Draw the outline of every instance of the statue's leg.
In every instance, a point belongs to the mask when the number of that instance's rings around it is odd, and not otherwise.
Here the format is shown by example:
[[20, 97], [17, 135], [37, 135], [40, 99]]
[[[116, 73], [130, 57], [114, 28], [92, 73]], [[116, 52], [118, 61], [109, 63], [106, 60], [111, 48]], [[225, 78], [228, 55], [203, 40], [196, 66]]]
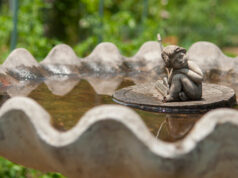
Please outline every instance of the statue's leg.
[[179, 97], [181, 101], [185, 101], [189, 100], [189, 98], [182, 90], [179, 94]]
[[166, 101], [176, 101], [180, 100], [179, 95], [179, 94], [182, 90], [182, 78], [185, 76], [182, 74], [177, 74], [173, 76], [171, 84], [169, 91], [169, 93], [166, 97]]
[[202, 90], [201, 85], [197, 86], [199, 85], [196, 84], [185, 75], [183, 74], [177, 74], [173, 76], [171, 86], [169, 91], [169, 95], [166, 96], [166, 101], [174, 101], [183, 100], [183, 101], [191, 99], [197, 99], [201, 98]]
[[200, 99], [202, 95], [202, 84], [199, 85], [195, 83], [185, 75], [184, 75], [180, 78], [182, 85], [182, 91], [186, 94], [189, 99]]

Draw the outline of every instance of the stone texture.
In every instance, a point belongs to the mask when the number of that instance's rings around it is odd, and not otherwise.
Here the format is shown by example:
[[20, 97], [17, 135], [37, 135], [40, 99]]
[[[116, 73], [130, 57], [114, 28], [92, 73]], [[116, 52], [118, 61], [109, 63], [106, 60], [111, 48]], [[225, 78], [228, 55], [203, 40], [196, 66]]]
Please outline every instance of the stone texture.
[[51, 75], [69, 75], [73, 73], [78, 73], [78, 68], [80, 65], [80, 60], [76, 55], [72, 48], [70, 46], [63, 44], [59, 44], [52, 49], [44, 60], [40, 63], [43, 69]]
[[82, 67], [81, 65], [82, 70], [86, 70], [82, 68], [86, 68], [87, 70], [96, 72], [101, 73], [113, 73], [121, 71], [121, 69], [120, 69], [123, 65], [124, 58], [120, 53], [117, 47], [112, 43], [106, 42], [104, 42], [97, 45], [90, 55], [82, 59]]
[[38, 67], [39, 65], [35, 58], [32, 56], [30, 52], [23, 48], [18, 48], [16, 49], [10, 53], [10, 54], [4, 62], [1, 67], [4, 68], [8, 68], [13, 69], [20, 66], [31, 67]]
[[[93, 72], [99, 75], [103, 74], [124, 73], [129, 77], [144, 72], [149, 74], [146, 74], [155, 76], [162, 73], [164, 64], [161, 55], [159, 43], [155, 41], [150, 41], [143, 44], [136, 54], [132, 57], [126, 57], [120, 54], [119, 50], [113, 43], [105, 42], [96, 46], [89, 56], [80, 59], [68, 45], [62, 44], [56, 46], [52, 49], [44, 60], [39, 64], [31, 54], [26, 49], [20, 48], [13, 51], [0, 68], [0, 73], [7, 72], [15, 78], [24, 80], [25, 79], [34, 79], [52, 75], [65, 75], [87, 73]], [[238, 65], [237, 58], [230, 58], [224, 55], [216, 45], [208, 42], [197, 42], [192, 45], [188, 51], [188, 55], [192, 58], [192, 60], [198, 64], [205, 73], [215, 70], [219, 70], [224, 72], [228, 72], [232, 71], [238, 73], [237, 68]]]
[[17, 48], [19, 49], [15, 49], [7, 58], [1, 66], [0, 71], [0, 73], [4, 73], [9, 75], [14, 78], [18, 80], [32, 80], [41, 79], [43, 78], [42, 74], [40, 70], [41, 70], [38, 63], [35, 59], [31, 54], [30, 52], [23, 48]]
[[65, 44], [60, 44], [56, 46], [55, 46], [49, 53], [45, 59], [40, 63], [43, 64], [52, 64], [69, 65], [77, 65], [75, 66], [79, 65], [80, 61], [80, 60], [75, 53], [71, 47]]
[[188, 53], [189, 56], [191, 60], [198, 64], [203, 71], [205, 73], [215, 69], [227, 72], [233, 69], [235, 60], [237, 60], [235, 58], [231, 58], [224, 55], [222, 51], [214, 44], [209, 42], [196, 42], [189, 48]]
[[121, 89], [117, 91], [113, 95], [114, 101], [124, 105], [133, 107], [138, 108], [144, 110], [159, 112], [176, 113], [194, 113], [205, 112], [212, 109], [220, 107], [230, 107], [236, 105], [236, 98], [234, 90], [228, 87], [220, 85], [203, 83], [202, 92], [203, 92], [201, 100], [192, 101], [176, 102], [170, 102], [162, 103], [163, 97], [155, 88], [155, 83], [146, 83], [144, 84], [131, 86], [126, 88]]
[[133, 72], [134, 70], [138, 72], [145, 71], [155, 71], [159, 73], [162, 73], [163, 71], [164, 63], [161, 56], [161, 51], [159, 43], [154, 41], [151, 41], [144, 43], [135, 55], [127, 60], [127, 62]]
[[218, 177], [233, 177], [237, 175], [238, 158], [238, 143], [237, 139], [238, 131], [238, 112], [230, 109], [221, 109], [210, 112], [201, 119], [197, 123], [188, 136], [176, 143], [168, 143], [155, 139], [148, 130], [138, 115], [133, 111], [125, 107], [113, 105], [101, 106], [95, 108], [86, 113], [75, 127], [69, 131], [65, 132], [59, 132], [51, 127], [49, 114], [36, 103], [28, 98], [16, 97], [7, 101], [0, 110], [0, 155], [5, 157], [10, 160], [23, 165], [44, 171], [58, 171], [69, 177], [99, 178], [100, 177], [134, 177], [139, 178], [170, 177]]
[[46, 77], [55, 76], [55, 75], [64, 76], [66, 75], [67, 76], [71, 75], [76, 76], [78, 76], [79, 75], [78, 70], [78, 66], [67, 65], [53, 64], [45, 64], [40, 66], [42, 67], [42, 68], [46, 74]]

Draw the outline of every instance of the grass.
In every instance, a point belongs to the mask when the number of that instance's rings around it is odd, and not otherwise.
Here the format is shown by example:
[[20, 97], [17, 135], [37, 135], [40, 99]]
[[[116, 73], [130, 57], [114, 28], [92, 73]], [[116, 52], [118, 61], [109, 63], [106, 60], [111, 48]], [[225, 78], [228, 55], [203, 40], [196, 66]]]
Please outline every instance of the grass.
[[13, 163], [1, 157], [0, 158], [0, 177], [3, 178], [65, 178], [64, 176], [58, 173], [43, 173], [37, 170], [32, 169], [23, 167], [23, 166]]

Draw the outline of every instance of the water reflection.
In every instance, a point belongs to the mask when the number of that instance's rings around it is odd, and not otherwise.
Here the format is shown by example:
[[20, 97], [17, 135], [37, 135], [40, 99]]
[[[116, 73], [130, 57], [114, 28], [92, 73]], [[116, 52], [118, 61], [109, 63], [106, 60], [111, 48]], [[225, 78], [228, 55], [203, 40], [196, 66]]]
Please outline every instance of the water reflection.
[[[201, 118], [202, 114], [167, 114], [166, 119], [166, 128], [169, 135], [168, 134], [168, 138], [165, 138], [169, 141], [175, 141], [182, 138], [186, 136], [192, 128], [197, 120], [200, 118]], [[163, 139], [162, 137], [161, 139]]]
[[[13, 92], [15, 97], [18, 93], [19, 95], [26, 94], [31, 98], [32, 98], [36, 101], [44, 108], [49, 112], [52, 118], [52, 125], [59, 130], [65, 131], [73, 127], [83, 115], [86, 112], [93, 107], [98, 105], [105, 104], [115, 104], [112, 99], [109, 93], [113, 93], [114, 90], [132, 85], [135, 83], [129, 78], [121, 79], [123, 78], [118, 78], [118, 80], [107, 80], [104, 86], [105, 82], [95, 78], [89, 81], [82, 79], [63, 79], [58, 78], [53, 79], [51, 78], [43, 83], [39, 83], [32, 85], [35, 87], [30, 87], [26, 84], [22, 91], [28, 90], [28, 92], [18, 92], [25, 85], [16, 85], [16, 87], [10, 89], [8, 92]], [[187, 115], [180, 116], [180, 125], [177, 124], [176, 119], [178, 119], [179, 115], [165, 115], [167, 114], [148, 112], [144, 111], [135, 109], [136, 112], [141, 116], [151, 132], [155, 135], [158, 134], [158, 138], [168, 141], [174, 141], [183, 137], [192, 127], [196, 120], [183, 119]], [[113, 86], [108, 89], [102, 90], [113, 81], [114, 81]], [[161, 124], [165, 122], [165, 123], [162, 128]], [[158, 128], [161, 128], [159, 133], [158, 132]], [[93, 86], [90, 84], [94, 81]], [[176, 137], [176, 133], [179, 133]]]
[[87, 77], [86, 79], [94, 89], [97, 94], [100, 95], [107, 95], [111, 96], [118, 87], [123, 80], [124, 79], [120, 76], [116, 76], [116, 77], [97, 78], [98, 77]]
[[52, 93], [46, 85], [47, 84], [43, 83], [30, 93], [28, 96], [32, 98], [36, 101], [51, 114], [52, 118], [52, 124], [57, 128], [61, 130], [67, 130], [71, 128], [76, 124], [83, 114], [93, 107], [100, 104], [105, 103], [112, 103], [110, 96], [102, 95], [97, 95], [96, 93], [89, 83], [85, 80], [81, 80], [70, 92], [63, 96], [57, 95], [52, 94]]
[[142, 118], [152, 133], [158, 138], [165, 141], [172, 142], [176, 141], [185, 137], [193, 127], [197, 120], [201, 118], [203, 114], [166, 114], [162, 113], [148, 112], [136, 109], [135, 108], [136, 111]]
[[76, 78], [71, 78], [67, 76], [56, 76], [54, 77], [49, 79], [45, 81], [45, 83], [50, 91], [55, 95], [63, 96], [66, 95], [71, 92], [80, 81], [80, 79]]
[[[140, 83], [147, 81], [146, 77], [137, 77], [134, 79], [131, 77], [113, 76], [115, 77], [95, 77], [75, 78], [64, 76], [58, 76], [48, 79], [43, 82], [32, 82], [26, 81], [20, 82], [16, 82], [15, 86], [7, 88], [6, 93], [1, 101], [5, 101], [8, 97], [17, 96], [19, 95], [31, 97], [50, 113], [52, 120], [52, 125], [62, 131], [68, 130], [74, 126], [83, 115], [86, 112], [93, 107], [102, 104], [115, 104], [112, 100], [111, 96], [114, 92], [117, 89], [129, 86], [139, 82]], [[134, 109], [141, 117], [152, 133], [160, 139], [171, 142], [178, 140], [186, 136], [193, 127], [195, 123], [203, 115], [199, 114], [169, 114], [148, 112], [140, 110]], [[206, 81], [212, 83], [220, 83], [231, 87], [238, 91], [238, 82], [235, 82], [233, 75], [227, 76], [221, 80], [221, 73], [214, 72], [210, 77], [207, 77]]]
[[16, 85], [8, 87], [5, 92], [11, 97], [18, 96], [28, 96], [32, 91], [38, 87], [40, 83], [38, 82], [23, 81], [19, 82], [14, 84]]

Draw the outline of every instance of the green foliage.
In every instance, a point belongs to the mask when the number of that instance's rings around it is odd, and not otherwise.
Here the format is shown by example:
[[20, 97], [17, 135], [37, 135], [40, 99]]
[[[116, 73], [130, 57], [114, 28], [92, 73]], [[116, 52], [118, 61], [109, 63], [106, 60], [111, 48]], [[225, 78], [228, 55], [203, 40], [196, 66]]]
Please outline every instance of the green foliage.
[[20, 1], [19, 16], [18, 16], [19, 21], [18, 30], [18, 47], [23, 47], [27, 49], [39, 60], [43, 59], [47, 54], [49, 51], [57, 42], [56, 40], [48, 39], [48, 38], [44, 36], [43, 12], [43, 9], [47, 7], [47, 4], [43, 3], [43, 1], [41, 0], [34, 0], [34, 4], [31, 0], [23, 0], [25, 1]]
[[[220, 46], [231, 45], [237, 45], [238, 43], [237, 39], [238, 35], [236, 31], [234, 30], [238, 24], [236, 17], [238, 14], [238, 8], [234, 4], [236, 0], [213, 0], [201, 1], [191, 0], [187, 0], [180, 4], [176, 4], [171, 1], [170, 0], [166, 8], [167, 8], [171, 15], [168, 20], [168, 35], [174, 34], [178, 37], [182, 45], [188, 46], [192, 43], [198, 41], [210, 41], [215, 43]], [[237, 40], [232, 40], [235, 36]]]
[[[105, 41], [112, 42], [116, 44], [124, 55], [133, 55], [145, 41], [156, 40], [156, 34], [161, 33], [163, 37], [168, 37], [172, 36], [176, 38], [179, 44], [187, 48], [193, 43], [197, 41], [210, 41], [215, 43], [220, 46], [233, 46], [238, 45], [238, 37], [236, 28], [238, 24], [236, 18], [238, 15], [238, 8], [236, 0], [209, 0], [205, 1], [193, 0], [180, 0], [176, 1], [162, 0], [148, 0], [148, 9], [145, 9], [145, 0], [130, 0], [126, 1], [118, 0], [104, 0], [104, 13], [101, 19], [99, 15], [99, 0], [82, 0], [78, 1], [72, 0], [25, 0], [20, 2], [19, 10], [18, 41], [17, 47], [23, 47], [27, 49], [39, 60], [43, 59], [54, 45], [64, 42], [71, 45], [75, 50], [78, 55], [83, 56], [88, 55], [98, 43], [101, 38]], [[1, 60], [5, 59], [9, 52], [9, 45], [12, 26], [11, 14], [8, 3], [5, 2], [3, 7], [0, 12], [0, 20], [1, 24], [0, 29], [0, 40]], [[143, 16], [147, 13], [147, 17]]]
[[[19, 7], [20, 5], [18, 16], [18, 42], [17, 47], [22, 47], [27, 49], [39, 60], [43, 59], [54, 45], [58, 43], [58, 41], [52, 39], [48, 39], [48, 38], [44, 36], [44, 26], [42, 17], [43, 15], [42, 9], [48, 6], [41, 0], [33, 0], [35, 1], [27, 0], [19, 1]], [[0, 44], [1, 56], [0, 61], [2, 61], [6, 58], [10, 51], [9, 52], [10, 41], [10, 37], [13, 25], [12, 24], [12, 12], [8, 9], [10, 9], [9, 4], [5, 3], [1, 11], [0, 15], [0, 20], [1, 24], [0, 29], [0, 37], [1, 39]]]
[[27, 168], [24, 168], [24, 167], [13, 163], [9, 161], [2, 158], [0, 158], [0, 177], [5, 178], [23, 178], [27, 177], [36, 178], [63, 178], [65, 177], [57, 173], [42, 173], [39, 171]]
[[[144, 10], [143, 4], [143, 0], [138, 0], [124, 1], [118, 0], [114, 1], [110, 0], [105, 0], [104, 15], [102, 20], [98, 16], [97, 8], [94, 8], [91, 2], [84, 1], [86, 7], [90, 7], [86, 16], [82, 16], [80, 20], [80, 28], [84, 28], [91, 33], [85, 41], [79, 41], [75, 48], [76, 52], [82, 55], [88, 54], [96, 44], [99, 35], [103, 36], [103, 41], [109, 41], [114, 43], [117, 45], [124, 55], [134, 55], [143, 42], [150, 40], [156, 40], [156, 34], [161, 33], [163, 37], [173, 36], [177, 38], [179, 44], [187, 48], [193, 43], [197, 41], [210, 41], [220, 46], [231, 46], [238, 45], [238, 35], [236, 29], [238, 22], [236, 18], [238, 14], [238, 6], [235, 5], [236, 1], [234, 0], [215, 0], [201, 1], [197, 0], [173, 1], [163, 0], [159, 1], [155, 0], [149, 0], [148, 17], [143, 21], [142, 15]], [[100, 21], [104, 22], [102, 28], [100, 28]], [[98, 3], [94, 3], [96, 7]]]
[[12, 29], [12, 25], [11, 21], [12, 21], [11, 17], [8, 12], [6, 8], [4, 7], [1, 12], [7, 15], [1, 16], [0, 17], [0, 23], [1, 21], [0, 30], [0, 46], [1, 56], [0, 60], [1, 62], [7, 57], [8, 53], [9, 46], [10, 40], [10, 31], [11, 33], [10, 29]]

